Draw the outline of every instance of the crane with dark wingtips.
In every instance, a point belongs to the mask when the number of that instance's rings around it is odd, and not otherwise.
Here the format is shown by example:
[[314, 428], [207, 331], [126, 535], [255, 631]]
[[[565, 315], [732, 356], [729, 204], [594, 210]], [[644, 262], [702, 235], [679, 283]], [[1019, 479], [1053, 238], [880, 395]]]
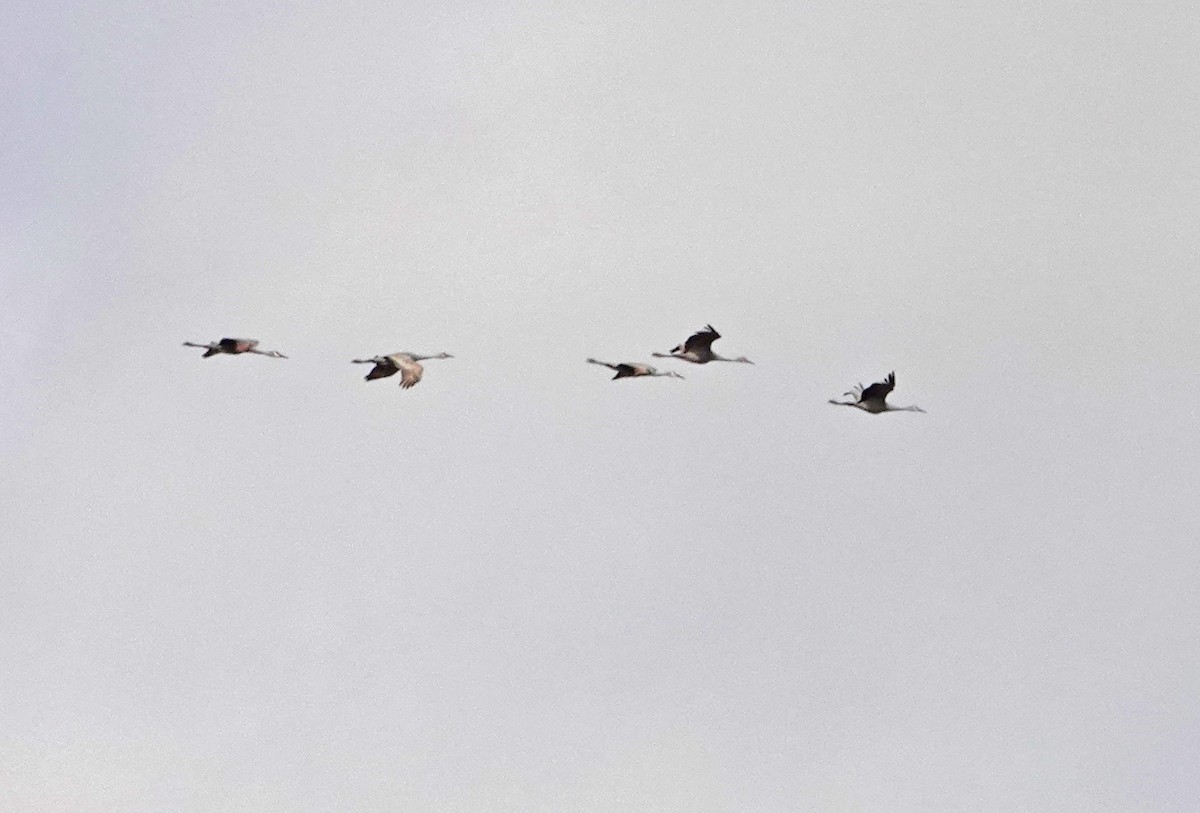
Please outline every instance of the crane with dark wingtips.
[[893, 406], [885, 400], [895, 387], [895, 375], [893, 370], [882, 382], [874, 383], [864, 388], [861, 383], [856, 385], [852, 390], [844, 393], [845, 397], [853, 398], [853, 401], [840, 401], [829, 399], [830, 404], [851, 406], [872, 414], [903, 411], [918, 412], [926, 412], [918, 406]]
[[354, 359], [351, 363], [376, 365], [364, 378], [368, 381], [388, 377], [400, 372], [401, 376], [400, 387], [406, 389], [413, 387], [421, 380], [424, 370], [420, 362], [425, 360], [454, 358], [449, 354], [444, 352], [432, 355], [421, 355], [409, 352], [399, 352], [386, 355], [366, 359]]
[[255, 339], [239, 338], [223, 338], [217, 341], [204, 344], [198, 343], [184, 342], [182, 346], [202, 348], [207, 349], [202, 357], [207, 358], [215, 355], [224, 354], [237, 355], [249, 353], [284, 359], [289, 358], [278, 351], [273, 350], [269, 351], [258, 349], [259, 341]]
[[609, 363], [591, 358], [587, 358], [588, 363], [606, 367], [616, 372], [612, 380], [633, 377], [671, 377], [680, 379], [684, 378], [681, 374], [669, 371], [661, 372], [654, 367], [638, 363]]
[[748, 358], [741, 356], [734, 358], [722, 357], [711, 350], [712, 344], [722, 336], [709, 324], [703, 329], [693, 334], [683, 343], [675, 347], [668, 353], [652, 353], [652, 356], [659, 358], [674, 358], [697, 364], [705, 364], [712, 361], [721, 361], [754, 364]]

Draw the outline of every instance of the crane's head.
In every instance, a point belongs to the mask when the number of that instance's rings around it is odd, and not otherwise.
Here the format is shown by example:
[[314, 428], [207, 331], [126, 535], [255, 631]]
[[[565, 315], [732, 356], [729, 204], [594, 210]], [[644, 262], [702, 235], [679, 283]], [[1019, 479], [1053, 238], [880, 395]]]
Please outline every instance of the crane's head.
[[743, 356], [740, 356], [732, 360], [736, 362], [751, 364], [755, 363]]
[[286, 359], [289, 357], [275, 350], [273, 350], [262, 354], [269, 356], [269, 357]]

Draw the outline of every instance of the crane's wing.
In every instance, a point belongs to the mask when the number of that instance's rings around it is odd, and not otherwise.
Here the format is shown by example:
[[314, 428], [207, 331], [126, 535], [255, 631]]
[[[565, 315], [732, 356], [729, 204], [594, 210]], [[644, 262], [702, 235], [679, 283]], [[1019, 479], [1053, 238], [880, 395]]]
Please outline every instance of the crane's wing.
[[613, 378], [633, 377], [642, 374], [644, 374], [639, 366], [627, 363], [619, 363], [611, 366], [617, 371], [617, 375]]
[[423, 374], [423, 368], [421, 364], [410, 358], [405, 356], [393, 357], [395, 362], [401, 373], [401, 388], [407, 389], [413, 387], [420, 381]]
[[259, 341], [255, 339], [239, 338], [222, 338], [218, 344], [223, 352], [236, 353], [243, 353], [258, 346]]
[[874, 383], [863, 389], [859, 399], [861, 401], [876, 401], [883, 402], [889, 393], [894, 389], [895, 383], [894, 372], [891, 372], [883, 381]]
[[693, 334], [681, 345], [672, 350], [673, 353], [684, 352], [688, 353], [697, 352], [707, 352], [714, 341], [720, 338], [720, 334], [709, 324], [704, 329]]
[[390, 359], [384, 358], [377, 358], [366, 361], [376, 364], [364, 379], [368, 381], [391, 376], [395, 374], [399, 371], [396, 365]]

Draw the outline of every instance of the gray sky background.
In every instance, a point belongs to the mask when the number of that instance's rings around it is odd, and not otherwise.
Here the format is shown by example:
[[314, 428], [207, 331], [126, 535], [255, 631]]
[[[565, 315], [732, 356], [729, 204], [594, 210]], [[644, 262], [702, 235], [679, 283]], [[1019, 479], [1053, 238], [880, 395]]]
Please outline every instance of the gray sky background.
[[[3, 179], [0, 478], [0, 808], [16, 811], [1015, 811], [1194, 811], [1200, 803], [1200, 510], [1196, 509], [1200, 212], [1200, 19], [1191, 3], [412, 3], [261, 4], [19, 3], [0, 35]], [[758, 365], [676, 365], [688, 380], [613, 381], [583, 359], [646, 360], [710, 321], [725, 335], [716, 348]], [[348, 359], [402, 349], [455, 353], [406, 393], [389, 380], [366, 385]], [[921, 404], [928, 415], [867, 416], [824, 401], [896, 369], [895, 404]], [[293, 358], [201, 358], [179, 342], [252, 335]]]

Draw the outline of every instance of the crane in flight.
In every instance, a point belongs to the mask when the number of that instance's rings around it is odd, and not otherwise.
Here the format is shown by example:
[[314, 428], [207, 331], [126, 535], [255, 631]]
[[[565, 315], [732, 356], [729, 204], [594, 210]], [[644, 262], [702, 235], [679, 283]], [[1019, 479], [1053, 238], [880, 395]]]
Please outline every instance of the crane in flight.
[[188, 342], [184, 342], [183, 346], [190, 347], [205, 348], [206, 350], [202, 357], [206, 358], [220, 354], [226, 354], [237, 355], [245, 353], [251, 353], [276, 358], [289, 358], [278, 351], [267, 351], [258, 349], [259, 341], [255, 339], [237, 338], [223, 338], [218, 341], [205, 344]]
[[886, 399], [895, 387], [895, 374], [891, 371], [883, 381], [874, 383], [864, 388], [861, 383], [857, 385], [850, 391], [846, 392], [844, 396], [853, 398], [853, 401], [846, 401], [828, 400], [831, 404], [855, 407], [869, 413], [874, 414], [903, 411], [918, 412], [926, 412], [918, 406], [894, 406], [887, 403]]
[[754, 364], [748, 358], [741, 356], [734, 358], [723, 357], [713, 352], [710, 346], [722, 336], [709, 324], [703, 329], [693, 334], [684, 342], [665, 354], [656, 352], [651, 355], [658, 358], [675, 358], [697, 364], [705, 364], [712, 361], [721, 361]]
[[354, 359], [351, 363], [362, 364], [372, 364], [376, 366], [365, 376], [365, 380], [369, 381], [394, 375], [399, 372], [401, 376], [400, 387], [406, 389], [413, 387], [421, 380], [424, 370], [420, 362], [431, 359], [441, 359], [454, 358], [449, 354], [445, 352], [433, 355], [423, 355], [407, 352], [398, 352], [387, 355], [374, 357], [367, 359]]
[[671, 377], [681, 379], [685, 377], [675, 372], [660, 372], [652, 366], [638, 363], [610, 363], [597, 360], [593, 358], [587, 358], [588, 363], [606, 367], [616, 372], [612, 380], [630, 377]]

